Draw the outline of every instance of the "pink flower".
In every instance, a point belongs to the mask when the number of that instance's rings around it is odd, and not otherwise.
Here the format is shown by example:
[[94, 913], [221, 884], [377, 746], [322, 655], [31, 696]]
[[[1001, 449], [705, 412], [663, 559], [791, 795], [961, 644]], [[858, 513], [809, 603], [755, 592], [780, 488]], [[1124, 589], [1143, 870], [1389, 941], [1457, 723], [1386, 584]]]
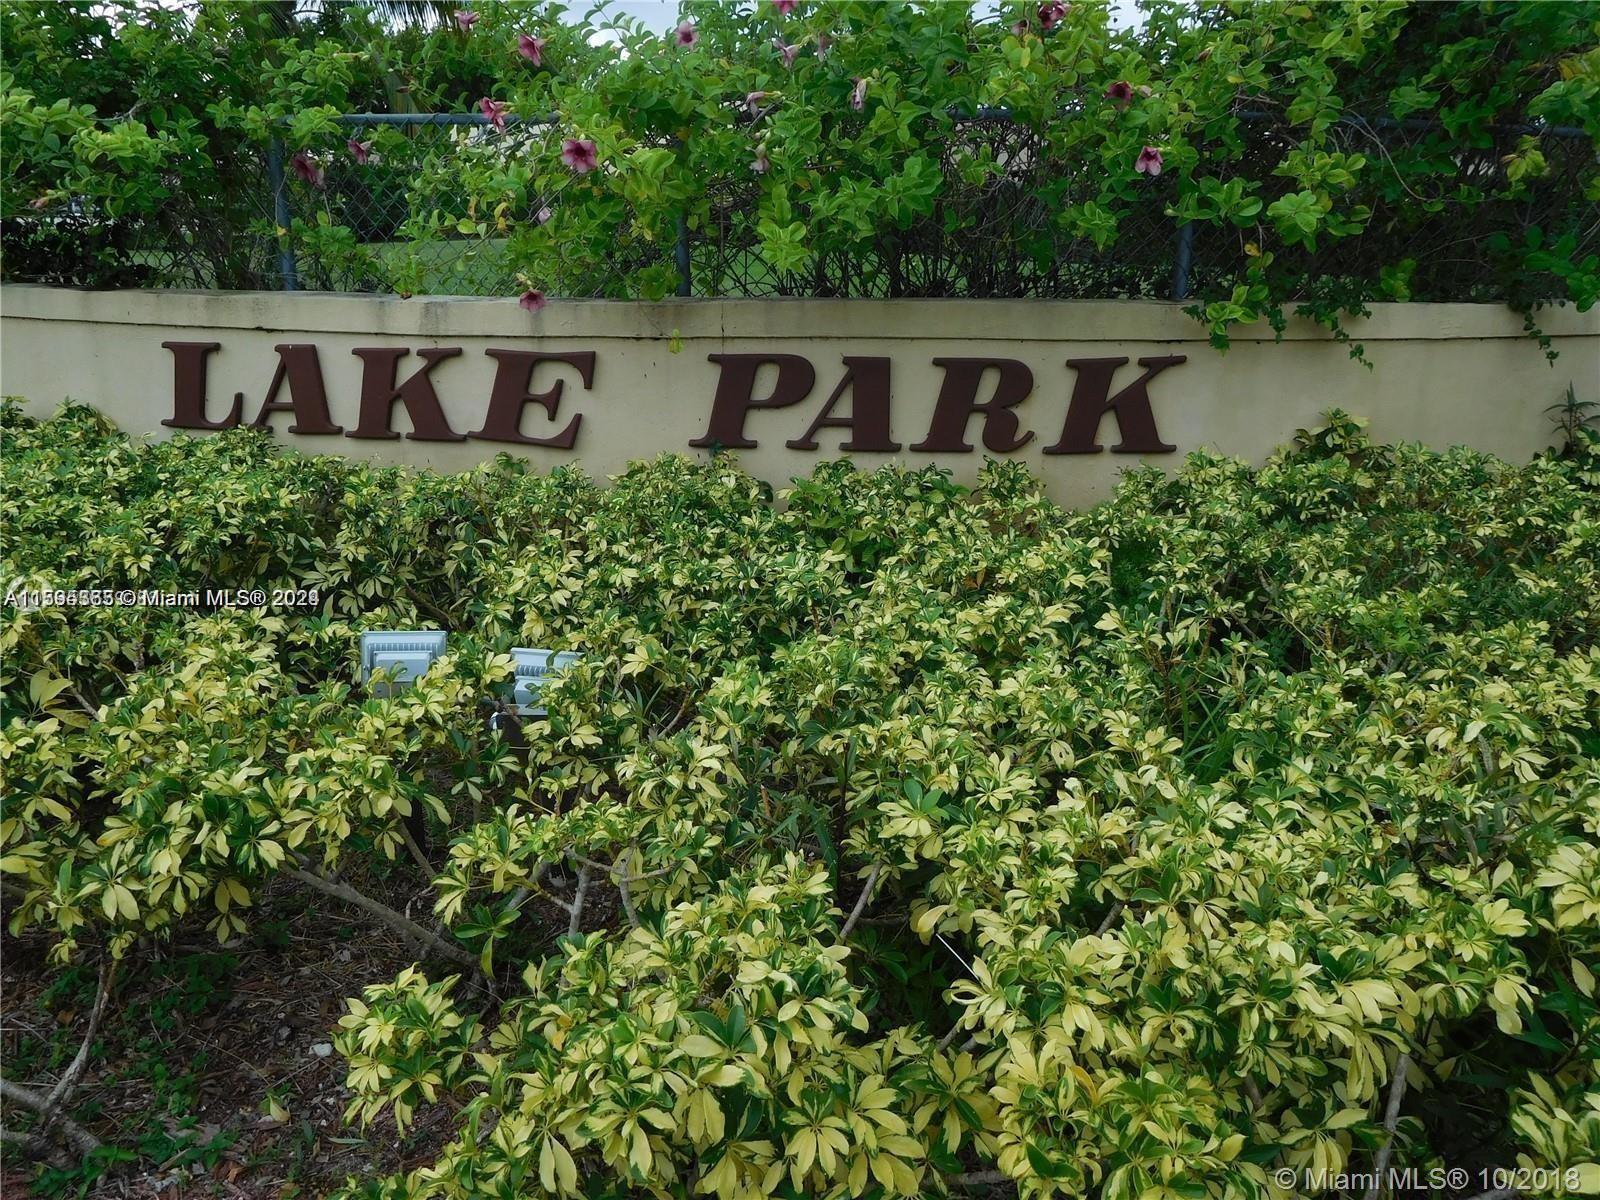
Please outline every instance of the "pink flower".
[[1011, 31], [1016, 37], [1020, 38], [1028, 34], [1030, 30], [1030, 24], [1025, 20], [1017, 20], [1011, 27]]
[[519, 304], [525, 310], [531, 313], [538, 313], [547, 305], [548, 301], [545, 293], [537, 289], [530, 289], [523, 292], [519, 298]]
[[453, 15], [462, 33], [470, 33], [479, 19], [479, 14], [471, 10], [459, 10]]
[[745, 106], [750, 116], [754, 118], [758, 115], [761, 101], [767, 97], [768, 93], [764, 91], [754, 91], [747, 94], [745, 101]]
[[863, 111], [868, 87], [868, 81], [864, 78], [857, 78], [854, 83], [850, 102], [853, 109], [857, 111]]
[[798, 44], [787, 44], [780, 39], [774, 39], [773, 46], [780, 52], [785, 69], [792, 70], [800, 49]]
[[827, 34], [819, 34], [817, 38], [817, 55], [819, 60], [825, 59], [828, 52], [833, 42], [833, 38]]
[[771, 165], [765, 145], [757, 147], [752, 169], [756, 174], [766, 174], [770, 169]]
[[1153, 177], [1161, 173], [1163, 166], [1163, 157], [1160, 149], [1150, 146], [1144, 146], [1136, 159], [1134, 170], [1139, 173], [1145, 173]]
[[595, 143], [589, 140], [579, 139], [565, 139], [562, 144], [562, 162], [576, 173], [583, 174], [595, 169], [599, 163]]
[[535, 35], [521, 34], [518, 39], [517, 53], [536, 66], [542, 65], [542, 53], [547, 41]]
[[693, 48], [699, 40], [699, 35], [692, 21], [685, 20], [675, 29], [674, 40], [676, 45], [681, 48]]
[[1119, 109], [1125, 109], [1131, 101], [1133, 94], [1132, 86], [1128, 82], [1119, 80], [1109, 85], [1105, 92], [1105, 97], [1114, 101]]
[[497, 131], [504, 131], [506, 127], [506, 115], [507, 104], [485, 97], [480, 100], [480, 109]]
[[773, 0], [773, 6], [781, 16], [787, 16], [791, 14], [796, 6], [797, 0]]
[[1041, 26], [1046, 30], [1050, 29], [1064, 18], [1070, 11], [1070, 5], [1059, 0], [1050, 0], [1050, 2], [1041, 5], [1038, 11], [1038, 16]]
[[320, 189], [325, 186], [325, 171], [307, 151], [301, 150], [291, 158], [290, 166], [295, 175], [303, 181]]
[[48, 194], [37, 197], [29, 202], [29, 207], [35, 211], [41, 211], [49, 207], [51, 201], [50, 196]]
[[369, 141], [362, 141], [352, 138], [347, 141], [347, 149], [350, 154], [357, 164], [366, 165], [373, 157], [371, 152], [373, 143]]
[[537, 224], [544, 224], [549, 222], [553, 216], [552, 210], [547, 206], [542, 206], [535, 215], [535, 220]]

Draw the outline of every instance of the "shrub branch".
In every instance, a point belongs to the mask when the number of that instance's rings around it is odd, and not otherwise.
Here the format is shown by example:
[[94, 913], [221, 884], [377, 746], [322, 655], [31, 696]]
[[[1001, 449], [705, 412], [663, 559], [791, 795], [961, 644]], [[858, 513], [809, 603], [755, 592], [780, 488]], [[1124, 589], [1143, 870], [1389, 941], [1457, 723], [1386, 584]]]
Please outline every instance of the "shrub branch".
[[316, 890], [354, 905], [425, 947], [431, 947], [443, 956], [481, 976], [483, 972], [476, 958], [463, 948], [449, 942], [395, 910], [346, 884], [299, 867], [290, 867], [285, 870], [292, 877]]
[[1385, 1137], [1374, 1161], [1373, 1178], [1365, 1194], [1364, 1200], [1376, 1200], [1384, 1188], [1383, 1181], [1388, 1171], [1401, 1104], [1405, 1094], [1407, 1083], [1406, 1077], [1411, 1061], [1409, 1052], [1402, 1052], [1397, 1059], [1387, 1102], [1384, 1125]]

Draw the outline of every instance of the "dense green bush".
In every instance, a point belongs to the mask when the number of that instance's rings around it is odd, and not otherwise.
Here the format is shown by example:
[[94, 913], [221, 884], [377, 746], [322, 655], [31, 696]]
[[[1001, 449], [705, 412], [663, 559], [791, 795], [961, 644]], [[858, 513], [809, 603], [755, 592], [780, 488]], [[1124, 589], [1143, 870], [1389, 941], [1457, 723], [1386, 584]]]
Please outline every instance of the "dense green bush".
[[[269, 878], [320, 886], [428, 856], [451, 963], [372, 982], [340, 1024], [354, 1119], [411, 1121], [422, 1107], [449, 1103], [460, 1137], [409, 1177], [350, 1185], [369, 1196], [914, 1195], [1006, 1176], [1027, 1196], [1231, 1197], [1333, 1194], [1326, 1172], [1367, 1169], [1387, 1145], [1395, 1165], [1560, 1169], [1535, 1195], [1600, 1192], [1600, 526], [1595, 439], [1519, 468], [1473, 452], [1374, 445], [1341, 416], [1259, 467], [1197, 454], [1176, 477], [1136, 471], [1097, 509], [1063, 512], [1019, 465], [992, 463], [971, 490], [937, 472], [822, 466], [779, 498], [728, 461], [639, 464], [604, 489], [568, 469], [541, 476], [508, 459], [450, 478], [280, 453], [263, 433], [135, 445], [80, 408], [40, 425], [6, 412], [0, 494], [4, 586], [317, 587], [315, 609], [8, 609], [0, 647], [5, 909], [11, 935], [48, 930], [61, 960], [115, 962], [188, 922], [238, 932]], [[421, 683], [391, 699], [366, 695], [354, 671], [361, 628], [447, 627], [452, 651]], [[580, 649], [583, 661], [548, 692], [549, 720], [492, 730], [482, 700], [504, 682], [511, 645]], [[571, 912], [553, 946], [526, 901], [539, 894]]]

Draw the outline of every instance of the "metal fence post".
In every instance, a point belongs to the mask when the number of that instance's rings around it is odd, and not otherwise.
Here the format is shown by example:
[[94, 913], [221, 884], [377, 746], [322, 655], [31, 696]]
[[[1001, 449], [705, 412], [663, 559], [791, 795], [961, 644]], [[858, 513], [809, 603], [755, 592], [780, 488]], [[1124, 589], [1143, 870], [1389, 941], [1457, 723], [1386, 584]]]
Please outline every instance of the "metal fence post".
[[675, 253], [679, 277], [677, 296], [687, 297], [692, 294], [692, 278], [688, 222], [685, 214], [680, 213], [677, 222], [677, 233]]
[[281, 290], [290, 291], [298, 290], [297, 266], [289, 232], [292, 225], [292, 215], [290, 210], [283, 167], [283, 147], [281, 141], [275, 137], [270, 140], [267, 150], [267, 171], [273, 199], [273, 218], [277, 229], [278, 257]]
[[1189, 292], [1189, 276], [1192, 259], [1193, 223], [1186, 221], [1179, 225], [1174, 265], [1172, 292], [1172, 300], [1179, 301], [1187, 299]]

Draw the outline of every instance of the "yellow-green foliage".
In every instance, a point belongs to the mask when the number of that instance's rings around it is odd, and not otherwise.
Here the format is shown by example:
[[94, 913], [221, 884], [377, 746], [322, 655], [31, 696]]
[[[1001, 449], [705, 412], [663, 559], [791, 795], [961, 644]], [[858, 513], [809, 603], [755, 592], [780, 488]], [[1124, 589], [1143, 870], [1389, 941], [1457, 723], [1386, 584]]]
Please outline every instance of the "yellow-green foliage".
[[[450, 478], [279, 455], [256, 433], [138, 448], [76, 409], [40, 426], [7, 416], [2, 509], [7, 584], [320, 587], [317, 610], [195, 612], [115, 609], [8, 612], [4, 640], [4, 865], [10, 926], [54, 928], [61, 954], [134, 952], [134, 936], [189, 919], [241, 931], [262, 883], [292, 855], [341, 866], [361, 854], [404, 858], [402, 816], [421, 808], [450, 848], [436, 880], [438, 916], [501, 982], [502, 1001], [418, 966], [352, 1000], [338, 1037], [360, 1122], [449, 1102], [459, 1131], [430, 1167], [351, 1189], [375, 1196], [908, 1196], [942, 1191], [964, 1172], [1002, 1171], [1026, 1197], [1283, 1197], [1318, 1194], [1326, 1172], [1371, 1169], [1399, 1056], [1410, 1063], [1394, 1164], [1446, 1166], [1422, 1117], [1462, 1098], [1510, 1090], [1510, 1110], [1478, 1131], [1500, 1167], [1559, 1168], [1547, 1195], [1600, 1192], [1600, 525], [1593, 443], [1518, 468], [1472, 452], [1376, 446], [1338, 415], [1261, 468], [1195, 455], [1177, 477], [1133, 473], [1110, 503], [1078, 514], [1051, 505], [1020, 466], [993, 464], [971, 491], [936, 473], [821, 467], [780, 498], [727, 463], [661, 458], [601, 488], [571, 471], [537, 477], [508, 460]], [[367, 698], [353, 677], [359, 630], [420, 625], [451, 630], [451, 655], [394, 699]], [[480, 697], [503, 685], [513, 644], [581, 650], [521, 746], [488, 729]], [[586, 932], [540, 941], [530, 895], [579, 907], [591, 895]]]

